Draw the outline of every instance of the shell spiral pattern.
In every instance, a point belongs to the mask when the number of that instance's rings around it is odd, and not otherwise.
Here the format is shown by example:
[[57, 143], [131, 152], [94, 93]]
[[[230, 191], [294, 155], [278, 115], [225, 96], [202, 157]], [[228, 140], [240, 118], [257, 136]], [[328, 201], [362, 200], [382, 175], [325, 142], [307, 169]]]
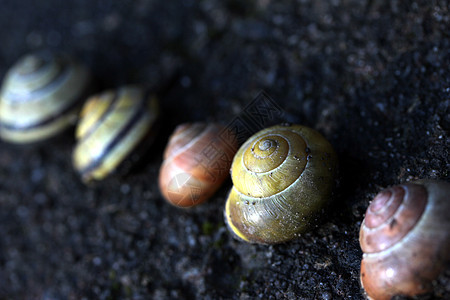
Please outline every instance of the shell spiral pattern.
[[137, 150], [144, 150], [153, 140], [156, 133], [156, 127], [159, 111], [157, 99], [146, 93], [144, 89], [138, 86], [126, 86], [117, 89], [103, 92], [88, 99], [83, 108], [80, 115], [80, 121], [76, 129], [77, 142], [73, 154], [73, 165], [85, 182], [102, 179], [115, 170], [135, 154], [139, 154]]
[[325, 205], [330, 200], [337, 168], [337, 157], [331, 145], [315, 130], [299, 125], [284, 124], [271, 127], [258, 132], [243, 144], [234, 158], [231, 170], [233, 186], [227, 200], [224, 214], [229, 229], [237, 237], [247, 242], [269, 244], [284, 242], [293, 239], [306, 230], [311, 224]]
[[75, 124], [79, 109], [91, 88], [91, 76], [86, 68], [65, 55], [55, 55], [48, 52], [39, 52], [34, 54], [30, 54], [20, 59], [8, 72], [3, 82], [0, 97], [0, 135], [2, 139], [15, 143], [30, 143], [46, 139], [59, 133], [70, 126]]
[[450, 220], [448, 214], [450, 210], [450, 183], [438, 181], [419, 181], [391, 187], [380, 192], [371, 203], [368, 208], [360, 230], [360, 244], [364, 253], [361, 265], [361, 283], [370, 299], [389, 299], [396, 295], [405, 295], [412, 296], [426, 292], [432, 289], [432, 281], [444, 270], [450, 266]]
[[164, 154], [164, 161], [160, 169], [159, 180], [159, 184], [161, 192], [165, 199], [173, 205], [180, 207], [190, 207], [203, 203], [220, 187], [224, 180], [228, 177], [232, 159], [237, 149], [237, 142], [235, 138], [228, 129], [218, 124], [210, 123], [187, 123], [178, 126], [170, 138]]

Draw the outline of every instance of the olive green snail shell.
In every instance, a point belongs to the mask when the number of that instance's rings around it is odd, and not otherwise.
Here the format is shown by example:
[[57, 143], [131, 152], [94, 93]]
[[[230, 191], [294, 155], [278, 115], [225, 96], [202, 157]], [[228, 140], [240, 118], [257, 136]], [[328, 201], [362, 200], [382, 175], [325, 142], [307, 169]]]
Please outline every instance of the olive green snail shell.
[[24, 56], [8, 71], [3, 82], [0, 94], [0, 137], [6, 141], [19, 144], [31, 143], [47, 139], [56, 135], [69, 127], [75, 124], [79, 109], [92, 87], [90, 74], [86, 68], [66, 55], [60, 54], [58, 55], [44, 51]]
[[282, 124], [265, 129], [250, 137], [241, 147], [235, 156], [231, 167], [233, 186], [227, 200], [224, 215], [229, 229], [237, 238], [251, 243], [272, 244], [288, 241], [297, 237], [311, 226], [322, 209], [330, 200], [337, 170], [337, 157], [331, 145], [321, 134], [314, 130], [300, 125]]
[[114, 90], [109, 90], [89, 98], [82, 109], [76, 132], [77, 143], [73, 153], [73, 165], [86, 183], [96, 180], [100, 180], [117, 170], [126, 163], [132, 163], [134, 157], [144, 153], [155, 137], [157, 130], [157, 122], [159, 115], [158, 101], [141, 87], [137, 86], [125, 86]]

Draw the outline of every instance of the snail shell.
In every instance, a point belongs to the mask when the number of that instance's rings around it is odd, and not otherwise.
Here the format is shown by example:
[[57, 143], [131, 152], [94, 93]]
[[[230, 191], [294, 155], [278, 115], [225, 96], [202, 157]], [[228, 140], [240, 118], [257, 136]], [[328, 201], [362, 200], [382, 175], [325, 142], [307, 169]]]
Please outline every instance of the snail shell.
[[412, 183], [407, 183], [385, 189], [376, 196], [369, 206], [360, 230], [360, 244], [364, 253], [361, 265], [361, 283], [370, 299], [390, 299], [395, 295], [403, 295], [412, 296], [432, 290], [432, 281], [438, 277], [440, 273], [449, 267], [450, 259], [450, 184], [442, 181], [419, 181]]
[[91, 76], [87, 69], [67, 56], [50, 54], [50, 52], [39, 52], [22, 57], [7, 73], [0, 92], [0, 135], [2, 139], [15, 143], [29, 143], [49, 138], [59, 133], [75, 123], [80, 106], [91, 88]]
[[94, 180], [101, 180], [121, 166], [131, 161], [127, 158], [134, 159], [133, 155], [145, 151], [152, 141], [156, 133], [159, 111], [157, 99], [148, 94], [141, 86], [125, 86], [114, 90], [109, 90], [89, 98], [82, 109], [76, 131], [77, 143], [73, 152], [73, 164], [85, 183]]
[[250, 137], [240, 148], [234, 158], [232, 166], [232, 176], [233, 186], [227, 200], [224, 214], [229, 230], [237, 237], [247, 242], [268, 244], [281, 243], [292, 239], [308, 229], [311, 224], [325, 205], [330, 200], [337, 167], [337, 157], [330, 143], [320, 134], [314, 130], [303, 126], [286, 124], [274, 126], [263, 130]]
[[164, 153], [164, 160], [159, 172], [159, 182], [160, 190], [165, 199], [173, 205], [181, 207], [188, 207], [197, 205], [207, 200], [221, 185], [224, 180], [228, 177], [232, 159], [233, 156], [237, 150], [237, 141], [227, 128], [217, 124], [211, 123], [194, 123], [179, 125], [169, 139], [169, 141]]

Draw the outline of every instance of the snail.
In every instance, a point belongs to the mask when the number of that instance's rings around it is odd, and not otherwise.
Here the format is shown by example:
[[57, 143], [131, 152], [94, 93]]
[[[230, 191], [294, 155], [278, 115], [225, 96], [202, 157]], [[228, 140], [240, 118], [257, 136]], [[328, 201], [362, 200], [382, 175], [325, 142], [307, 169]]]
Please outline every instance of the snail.
[[84, 182], [88, 183], [94, 180], [100, 180], [119, 169], [125, 170], [133, 164], [152, 142], [156, 134], [158, 127], [159, 108], [157, 99], [145, 91], [142, 87], [130, 85], [111, 90], [105, 91], [97, 95], [92, 96], [87, 100], [80, 113], [80, 119], [76, 129], [76, 136], [77, 142], [73, 152], [73, 164]]
[[165, 199], [172, 205], [180, 207], [190, 207], [203, 203], [218, 189], [229, 174], [232, 159], [238, 147], [237, 142], [234, 136], [227, 128], [215, 123], [187, 123], [179, 125], [169, 139], [169, 141], [164, 153], [164, 160], [159, 172], [159, 184], [160, 190]]
[[440, 273], [449, 268], [450, 264], [450, 184], [442, 181], [428, 181], [424, 180], [391, 187], [380, 192], [371, 203], [368, 208], [360, 230], [360, 245], [363, 251], [360, 279], [362, 285], [370, 299], [390, 299], [395, 295], [415, 296], [431, 290], [433, 281]]
[[233, 186], [227, 199], [224, 214], [229, 230], [237, 238], [251, 243], [272, 244], [288, 241], [295, 238], [307, 230], [324, 207], [330, 200], [334, 184], [337, 167], [337, 156], [329, 142], [318, 132], [310, 128], [299, 125], [283, 124], [264, 129], [250, 137], [240, 148], [234, 158], [231, 169]]
[[90, 74], [85, 67], [67, 56], [62, 54], [59, 55], [44, 51], [24, 56], [8, 71], [3, 82], [0, 94], [0, 137], [6, 141], [20, 144], [31, 143], [52, 137], [75, 124], [79, 109], [92, 87]]

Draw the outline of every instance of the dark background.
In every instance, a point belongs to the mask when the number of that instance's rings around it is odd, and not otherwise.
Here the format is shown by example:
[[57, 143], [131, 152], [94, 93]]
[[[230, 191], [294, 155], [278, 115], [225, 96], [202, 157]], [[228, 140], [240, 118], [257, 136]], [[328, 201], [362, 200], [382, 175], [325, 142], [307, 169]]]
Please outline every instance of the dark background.
[[[122, 1], [90, 0], [62, 1], [2, 0], [0, 14], [0, 76], [23, 54], [40, 48], [69, 52], [89, 66], [97, 80], [99, 89], [116, 87], [128, 83], [142, 83], [160, 94], [163, 111], [163, 128], [143, 167], [126, 177], [112, 177], [91, 187], [83, 185], [71, 165], [71, 152], [74, 144], [73, 131], [42, 145], [19, 147], [0, 142], [0, 299], [187, 299], [191, 298], [214, 299], [309, 299], [364, 298], [359, 283], [360, 250], [358, 240], [359, 227], [370, 199], [383, 187], [420, 178], [449, 179], [450, 21], [448, 1], [307, 0], [291, 1], [252, 0], [198, 1], [180, 0], [162, 1], [148, 0]], [[341, 175], [332, 207], [319, 225], [296, 241], [274, 246], [251, 245], [234, 240], [223, 225], [222, 210], [231, 181], [227, 181], [219, 192], [204, 205], [188, 210], [177, 209], [167, 204], [158, 191], [157, 178], [167, 137], [178, 122], [203, 120], [230, 123], [261, 90], [265, 90], [283, 110], [283, 119], [316, 128], [333, 144], [339, 156]], [[450, 298], [450, 280], [448, 274], [440, 279], [432, 297]]]

